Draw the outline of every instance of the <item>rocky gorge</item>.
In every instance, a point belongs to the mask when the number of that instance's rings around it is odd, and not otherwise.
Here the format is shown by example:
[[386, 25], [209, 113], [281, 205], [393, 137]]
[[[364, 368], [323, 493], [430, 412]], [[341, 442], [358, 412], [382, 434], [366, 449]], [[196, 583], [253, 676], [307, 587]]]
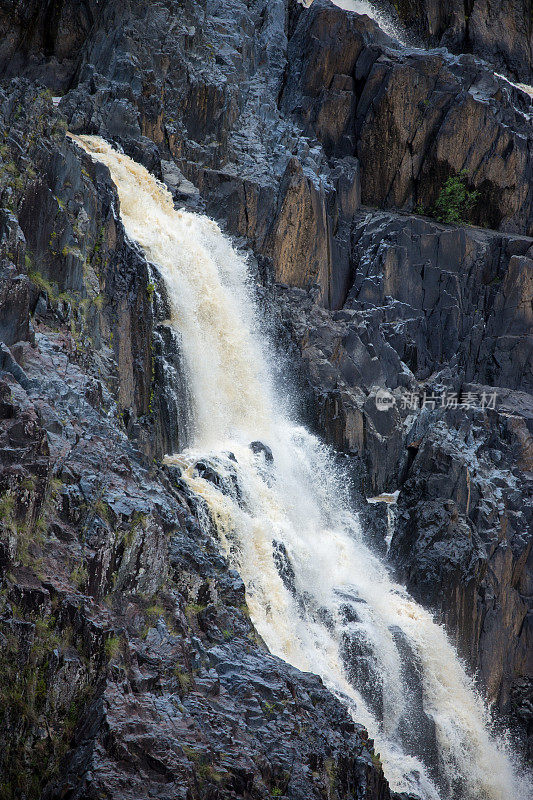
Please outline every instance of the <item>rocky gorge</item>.
[[[532, 99], [519, 83], [531, 83], [532, 17], [527, 3], [476, 2], [468, 4], [400, 3], [385, 9], [414, 40], [394, 41], [369, 17], [317, 0], [307, 9], [288, 0], [165, 0], [0, 2], [0, 193], [1, 470], [0, 475], [0, 798], [184, 798], [247, 797], [408, 798], [391, 790], [379, 755], [365, 729], [319, 679], [270, 654], [252, 619], [243, 583], [180, 469], [163, 457], [190, 445], [190, 393], [181, 342], [170, 324], [168, 287], [123, 226], [117, 190], [106, 168], [85, 155], [67, 134], [98, 135], [140, 163], [168, 187], [177, 206], [214, 217], [248, 258], [258, 301], [290, 389], [301, 398], [299, 414], [338, 454], [350, 477], [364, 532], [417, 601], [437, 615], [494, 711], [497, 724], [512, 728], [516, 749], [531, 758], [533, 743], [532, 669], [533, 325]], [[368, 666], [356, 647], [349, 666], [360, 684]], [[197, 462], [196, 470], [214, 484], [224, 482], [211, 465]], [[366, 498], [399, 491], [396, 505], [368, 504]], [[463, 198], [458, 219], [449, 219], [455, 208], [446, 186]], [[290, 584], [290, 563], [280, 548], [276, 559]], [[389, 399], [387, 411], [375, 404], [380, 391]]]

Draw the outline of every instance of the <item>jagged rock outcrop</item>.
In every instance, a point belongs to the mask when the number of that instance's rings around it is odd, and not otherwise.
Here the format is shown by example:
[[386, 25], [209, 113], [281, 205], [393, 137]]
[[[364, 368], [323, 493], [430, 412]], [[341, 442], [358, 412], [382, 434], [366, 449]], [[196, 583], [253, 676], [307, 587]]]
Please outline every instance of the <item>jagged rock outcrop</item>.
[[471, 56], [452, 57], [444, 51], [424, 52], [395, 47], [370, 19], [353, 14], [349, 15], [325, 0], [315, 0], [308, 12], [300, 16], [288, 48], [290, 66], [282, 99], [282, 108], [302, 120], [304, 130], [319, 138], [328, 156], [355, 155], [360, 159], [362, 203], [413, 210], [417, 207], [432, 209], [447, 177], [466, 171], [470, 185], [480, 193], [470, 220], [504, 230], [533, 235], [531, 180], [533, 166], [527, 142], [530, 135], [531, 98], [498, 80], [488, 68]]
[[[533, 741], [533, 721], [530, 709], [531, 686], [532, 618], [530, 603], [532, 578], [531, 505], [523, 499], [532, 497], [533, 409], [530, 394], [499, 389], [497, 409], [442, 410], [425, 408], [407, 435], [412, 460], [400, 493], [395, 534], [391, 546], [391, 555], [403, 579], [416, 597], [442, 614], [465, 660], [479, 671], [479, 678], [488, 696], [504, 714], [515, 713], [521, 719], [530, 754]], [[474, 395], [493, 392], [492, 388], [472, 384], [464, 388]]]
[[39, 324], [34, 347], [26, 343], [20, 355], [27, 383], [26, 390], [7, 369], [2, 382], [2, 436], [8, 442], [13, 461], [2, 463], [3, 531], [10, 536], [10, 547], [3, 549], [1, 617], [2, 623], [2, 787], [5, 796], [96, 797], [103, 792], [122, 797], [146, 797], [147, 785], [161, 797], [216, 796], [270, 797], [276, 787], [292, 797], [320, 797], [326, 790], [345, 798], [358, 791], [379, 799], [391, 796], [382, 775], [373, 762], [371, 745], [317, 678], [303, 675], [267, 654], [248, 620], [242, 580], [229, 570], [210, 532], [199, 527], [194, 498], [188, 496], [175, 471], [145, 470], [117, 420], [107, 410], [112, 401], [103, 383], [96, 386], [60, 345], [69, 332]]
[[[339, 798], [364, 789], [370, 797], [389, 798], [387, 786], [372, 760], [371, 745], [316, 677], [304, 676], [266, 653], [247, 618], [243, 582], [229, 570], [209, 531], [199, 528], [194, 506], [174, 472], [145, 471], [124, 432], [106, 409], [112, 401], [103, 384], [97, 386], [61, 348], [62, 340], [69, 333], [40, 324], [35, 347], [27, 344], [19, 355], [27, 382], [26, 390], [8, 369], [2, 383], [2, 430], [13, 460], [2, 464], [3, 533], [10, 537], [2, 558], [2, 736], [2, 788], [5, 796], [61, 797], [67, 789], [75, 797], [97, 797], [102, 792], [130, 798], [145, 796], [147, 784], [162, 797], [209, 796], [215, 789], [220, 796], [270, 797], [275, 786], [294, 797], [314, 797], [333, 789]], [[103, 407], [94, 400], [100, 391]]]
[[[29, 314], [46, 312], [47, 302], [52, 303], [61, 320], [70, 324], [74, 338], [73, 346], [82, 361], [90, 350], [95, 375], [106, 380], [114, 389], [119, 410], [129, 431], [149, 457], [167, 452], [177, 445], [181, 432], [173, 402], [164, 392], [156, 398], [152, 396], [152, 370], [162, 375], [167, 365], [177, 358], [175, 346], [163, 326], [152, 341], [154, 279], [145, 262], [129, 244], [114, 217], [118, 202], [115, 192], [110, 188], [106, 170], [86, 159], [81, 163], [79, 149], [65, 137], [65, 123], [53, 109], [48, 92], [24, 82], [13, 82], [0, 100], [6, 130], [2, 152], [2, 201], [7, 207], [3, 214], [5, 234], [1, 248], [6, 259], [4, 273], [7, 316], [3, 317], [5, 343], [9, 345], [29, 338]], [[177, 384], [179, 380], [179, 362], [174, 369]], [[158, 316], [163, 320], [168, 316], [162, 307]]]
[[517, 79], [529, 84], [533, 83], [533, 30], [530, 0], [475, 0], [469, 3], [459, 0], [443, 3], [433, 0], [396, 0], [394, 4], [400, 19], [432, 46], [444, 45], [453, 52], [473, 52]]
[[[303, 380], [311, 395], [315, 423], [333, 445], [355, 459], [361, 492], [370, 496], [400, 488], [396, 529], [389, 556], [415, 597], [441, 615], [471, 670], [478, 670], [483, 687], [502, 713], [518, 715], [531, 748], [531, 631], [531, 524], [529, 504], [533, 447], [531, 377], [531, 289], [526, 288], [533, 270], [531, 238], [506, 236], [476, 229], [453, 228], [422, 219], [376, 212], [359, 216], [353, 245], [354, 279], [343, 309], [334, 313], [318, 307], [300, 291], [285, 289], [279, 295], [281, 318], [303, 360]], [[380, 389], [386, 391], [392, 404], [382, 411], [376, 403]]]
[[[502, 387], [532, 391], [532, 333], [530, 277], [533, 273], [533, 240], [525, 237], [507, 236], [477, 229], [445, 226], [426, 219], [381, 212], [362, 212], [353, 219], [351, 263], [353, 280], [342, 310], [332, 313], [317, 307], [308, 296], [288, 289], [279, 293], [283, 320], [289, 327], [305, 362], [307, 381], [314, 396], [319, 427], [336, 447], [363, 460], [367, 491], [375, 494], [396, 487], [405, 449], [405, 424], [411, 409], [401, 392], [418, 393], [422, 382], [442, 383], [458, 393], [464, 383], [474, 381]], [[385, 415], [376, 409], [375, 396], [378, 388], [391, 390], [397, 397], [397, 406]]]
[[0, 76], [9, 78], [23, 76], [31, 80], [37, 80], [59, 95], [69, 88], [78, 64], [79, 51], [85, 42], [97, 18], [102, 5], [98, 0], [49, 0], [43, 3], [38, 0], [28, 0], [21, 2], [14, 0], [1, 0], [0, 5]]

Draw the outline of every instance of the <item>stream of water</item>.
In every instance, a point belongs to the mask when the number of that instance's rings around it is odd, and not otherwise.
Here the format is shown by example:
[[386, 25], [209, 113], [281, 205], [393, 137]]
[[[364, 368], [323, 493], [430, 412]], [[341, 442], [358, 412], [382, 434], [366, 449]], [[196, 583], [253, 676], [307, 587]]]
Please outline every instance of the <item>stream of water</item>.
[[[97, 160], [107, 165], [119, 193], [121, 217], [128, 235], [140, 245], [166, 285], [171, 308], [170, 323], [179, 333], [192, 401], [191, 448], [168, 458], [180, 466], [186, 483], [203, 501], [205, 522], [216, 529], [220, 544], [244, 580], [252, 620], [272, 653], [303, 670], [317, 673], [376, 741], [388, 779], [395, 790], [416, 792], [425, 800], [527, 800], [528, 788], [518, 784], [517, 770], [506, 750], [491, 735], [487, 710], [441, 626], [392, 579], [386, 566], [365, 546], [357, 515], [351, 510], [344, 477], [321, 442], [291, 417], [289, 402], [272, 377], [270, 343], [260, 327], [246, 260], [208, 217], [173, 208], [172, 196], [147, 170], [97, 137], [73, 138]], [[196, 466], [201, 459], [221, 477], [216, 486]]]

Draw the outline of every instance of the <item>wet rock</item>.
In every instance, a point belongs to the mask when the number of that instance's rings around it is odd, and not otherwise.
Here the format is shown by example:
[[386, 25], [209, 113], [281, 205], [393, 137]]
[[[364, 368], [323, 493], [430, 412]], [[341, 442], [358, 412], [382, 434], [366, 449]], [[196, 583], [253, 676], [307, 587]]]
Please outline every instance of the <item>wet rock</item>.
[[[15, 796], [89, 798], [97, 795], [259, 797], [363, 796], [385, 800], [391, 795], [367, 737], [318, 681], [269, 656], [246, 615], [244, 586], [220, 552], [205, 513], [175, 468], [159, 469], [153, 459], [187, 444], [190, 423], [180, 345], [167, 330], [168, 303], [152, 269], [126, 238], [117, 216], [118, 201], [105, 168], [92, 163], [64, 135], [65, 119], [73, 132], [103, 134], [166, 182], [178, 203], [194, 203], [248, 241], [258, 256], [258, 276], [266, 282], [265, 300], [297, 363], [315, 427], [349, 457], [363, 494], [401, 487], [400, 516], [391, 555], [413, 592], [437, 609], [498, 708], [523, 720], [524, 737], [531, 736], [530, 692], [531, 644], [529, 513], [531, 446], [530, 388], [531, 194], [530, 102], [527, 95], [496, 77], [475, 56], [399, 49], [368, 19], [317, 0], [307, 12], [279, 0], [228, 0], [215, 4], [107, 0], [95, 3], [3, 3], [0, 12], [0, 73], [27, 77], [1, 87], [0, 241], [1, 438], [0, 626], [5, 684], [1, 748]], [[468, 23], [463, 9], [439, 7], [434, 40], [489, 56], [522, 78], [530, 67], [517, 13], [476, 0]], [[444, 181], [464, 169], [479, 198], [470, 218], [500, 232], [437, 224], [420, 216], [361, 210], [360, 203], [431, 212]], [[497, 384], [502, 406], [488, 412], [410, 408], [407, 396], [442, 390], [479, 392]], [[204, 477], [238, 498], [238, 480], [227, 464], [203, 466]], [[386, 412], [376, 406], [380, 390], [395, 400]], [[290, 585], [287, 555], [277, 547], [279, 565]], [[42, 84], [64, 95], [56, 110]], [[436, 6], [416, 5], [422, 26]], [[352, 660], [364, 673], [365, 655], [355, 646]], [[413, 695], [418, 691], [416, 666], [410, 665]], [[272, 288], [273, 279], [292, 286]]]
[[402, 660], [402, 673], [407, 696], [403, 698], [403, 712], [399, 723], [400, 735], [402, 742], [409, 752], [415, 753], [428, 767], [429, 771], [438, 786], [444, 776], [439, 775], [440, 767], [439, 750], [437, 742], [437, 731], [434, 719], [425, 712], [423, 700], [423, 670], [420, 660], [410, 646], [403, 632], [395, 628], [392, 632]]
[[472, 56], [451, 57], [444, 51], [422, 52], [395, 48], [368, 17], [345, 13], [324, 0], [315, 0], [308, 12], [300, 16], [289, 45], [290, 71], [282, 99], [282, 108], [300, 117], [305, 130], [318, 138], [329, 156], [354, 155], [360, 160], [363, 203], [413, 210], [416, 206], [432, 209], [447, 178], [465, 169], [470, 187], [479, 191], [479, 206], [473, 209], [471, 221], [488, 223], [490, 227], [533, 235], [531, 180], [532, 161], [525, 145], [530, 132], [527, 111], [531, 102], [526, 94], [516, 102], [514, 91]]
[[242, 504], [242, 490], [240, 485], [238, 472], [234, 466], [234, 459], [228, 457], [228, 461], [222, 464], [215, 459], [212, 464], [204, 460], [196, 462], [195, 469], [200, 477], [212, 484], [224, 494], [228, 495], [234, 499], [237, 503]]
[[189, 181], [185, 177], [173, 161], [161, 161], [161, 167], [163, 180], [172, 194], [177, 199], [190, 199], [194, 198], [198, 199], [199, 195], [199, 190]]
[[273, 462], [273, 455], [271, 449], [266, 445], [259, 441], [253, 441], [250, 445], [250, 449], [256, 454], [261, 454], [264, 458], [267, 463]]
[[530, 9], [527, 0], [513, 0], [506, 2], [499, 0], [475, 0], [468, 9], [463, 3], [453, 2], [445, 5], [432, 0], [417, 0], [413, 3], [400, 0], [395, 4], [401, 20], [431, 45], [444, 45], [454, 52], [473, 52], [517, 79], [529, 84], [533, 83], [533, 65], [531, 47]]
[[[519, 499], [530, 494], [532, 490], [528, 464], [531, 458], [531, 396], [509, 391], [503, 395], [497, 410], [430, 412], [420, 416], [409, 436], [421, 440], [400, 493], [397, 523], [391, 546], [391, 556], [401, 576], [415, 596], [438, 611], [443, 617], [463, 656], [478, 673], [488, 695], [504, 715], [513, 712], [511, 698], [528, 674], [529, 667], [525, 659], [529, 638], [528, 618], [530, 575], [530, 509]], [[516, 412], [521, 401], [521, 416], [508, 417], [508, 408], [513, 404]], [[527, 744], [530, 729], [527, 722], [522, 732]]]
[[[176, 470], [147, 470], [115, 418], [107, 413], [108, 393], [102, 389], [103, 404], [90, 404], [87, 399], [91, 377], [60, 348], [62, 333], [40, 324], [35, 349], [28, 345], [23, 353], [28, 389], [21, 386], [12, 373], [3, 374], [1, 434], [13, 458], [1, 462], [0, 483], [2, 504], [0, 631], [7, 663], [2, 665], [2, 696], [2, 777], [30, 796], [35, 786], [39, 797], [56, 798], [68, 791], [76, 798], [126, 790], [131, 797], [146, 797], [147, 786], [161, 797], [184, 796], [200, 783], [206, 791], [229, 797], [240, 791], [266, 798], [282, 781], [291, 796], [323, 797], [331, 769], [337, 769], [346, 794], [358, 786], [377, 798], [390, 797], [382, 772], [372, 763], [372, 747], [317, 678], [302, 674], [267, 653], [249, 622], [242, 580], [227, 564]], [[41, 423], [50, 425], [54, 417], [70, 421], [47, 434]], [[314, 764], [314, 770], [290, 768], [296, 752], [299, 765]], [[13, 717], [16, 695], [22, 692], [24, 703]], [[45, 766], [30, 757], [37, 747]], [[53, 731], [53, 745], [44, 732]]]
[[274, 540], [272, 544], [273, 550], [273, 556], [275, 565], [282, 580], [287, 589], [296, 597], [296, 592], [295, 573], [285, 546], [283, 542]]

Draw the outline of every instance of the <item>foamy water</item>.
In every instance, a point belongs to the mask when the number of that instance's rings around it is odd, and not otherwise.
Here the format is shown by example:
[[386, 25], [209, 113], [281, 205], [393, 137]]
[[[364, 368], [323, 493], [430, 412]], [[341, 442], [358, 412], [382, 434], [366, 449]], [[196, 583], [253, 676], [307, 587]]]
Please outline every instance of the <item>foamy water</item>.
[[[333, 4], [342, 9], [348, 11], [366, 15], [377, 23], [381, 30], [392, 38], [405, 45], [405, 32], [397, 22], [393, 20], [391, 16], [380, 10], [372, 3], [365, 0], [330, 0]], [[312, 4], [313, 0], [298, 0], [304, 7], [309, 8]]]
[[[192, 448], [169, 457], [200, 499], [205, 524], [214, 526], [223, 549], [244, 580], [252, 621], [272, 652], [301, 669], [317, 673], [375, 739], [391, 786], [397, 791], [414, 791], [426, 800], [527, 800], [530, 788], [517, 782], [517, 771], [508, 754], [492, 737], [486, 709], [443, 629], [390, 576], [385, 566], [364, 544], [358, 519], [350, 507], [344, 476], [334, 466], [328, 449], [286, 413], [287, 402], [271, 378], [269, 341], [260, 330], [245, 261], [214, 222], [200, 215], [174, 209], [171, 195], [145, 169], [97, 137], [73, 138], [95, 158], [108, 166], [119, 195], [122, 221], [129, 236], [138, 242], [165, 282], [171, 307], [171, 324], [179, 331], [192, 399]], [[199, 459], [206, 461], [220, 474], [223, 486], [217, 487], [201, 476], [195, 466]], [[434, 729], [436, 756], [420, 727], [421, 719]], [[273, 461], [259, 448], [249, 449], [252, 440], [262, 441], [272, 451]]]

